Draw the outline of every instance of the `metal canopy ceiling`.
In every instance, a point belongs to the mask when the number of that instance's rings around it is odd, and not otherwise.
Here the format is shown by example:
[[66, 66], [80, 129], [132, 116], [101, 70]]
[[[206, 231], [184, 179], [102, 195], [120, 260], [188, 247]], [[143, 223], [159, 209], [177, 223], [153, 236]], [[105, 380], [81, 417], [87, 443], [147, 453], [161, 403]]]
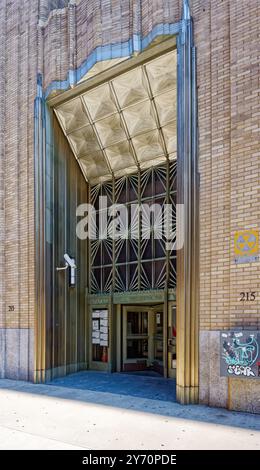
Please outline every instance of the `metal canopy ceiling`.
[[176, 75], [177, 71], [176, 58], [176, 49], [118, 76], [109, 81], [59, 106], [55, 109], [58, 119], [87, 180], [92, 184], [111, 179], [114, 174], [115, 177], [136, 172], [138, 168], [142, 169], [176, 158]]

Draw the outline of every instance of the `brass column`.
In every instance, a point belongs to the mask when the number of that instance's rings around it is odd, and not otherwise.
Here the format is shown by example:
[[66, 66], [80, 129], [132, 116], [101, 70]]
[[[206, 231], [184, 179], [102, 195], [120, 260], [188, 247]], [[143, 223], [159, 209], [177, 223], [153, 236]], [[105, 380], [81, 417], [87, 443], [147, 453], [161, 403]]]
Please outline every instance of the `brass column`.
[[35, 172], [34, 176], [35, 180], [34, 185], [35, 209], [35, 277], [36, 275], [35, 284], [35, 340], [34, 373], [34, 382], [44, 382], [45, 378], [45, 286], [45, 106], [42, 94], [42, 77], [38, 73], [37, 82], [37, 95], [35, 99], [34, 106], [34, 164]]
[[177, 178], [177, 203], [185, 205], [182, 213], [183, 221], [177, 220], [177, 238], [179, 242], [183, 240], [182, 248], [177, 251], [177, 377], [176, 391], [178, 402], [183, 404], [194, 403], [198, 402], [198, 313], [197, 300], [198, 256], [198, 184], [197, 161], [197, 120], [195, 50], [193, 43], [193, 36], [192, 19], [190, 15], [189, 2], [185, 0], [183, 4], [182, 20], [177, 44], [178, 48], [178, 117], [178, 149]]

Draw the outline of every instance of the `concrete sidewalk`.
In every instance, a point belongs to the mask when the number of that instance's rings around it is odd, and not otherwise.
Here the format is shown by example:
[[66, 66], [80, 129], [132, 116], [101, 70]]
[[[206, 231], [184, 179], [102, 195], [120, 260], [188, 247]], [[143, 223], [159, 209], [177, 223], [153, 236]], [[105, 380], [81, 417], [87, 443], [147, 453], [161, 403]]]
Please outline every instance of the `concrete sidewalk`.
[[[51, 384], [39, 385], [9, 380], [0, 380], [0, 449], [163, 449], [177, 450], [182, 449], [260, 449], [260, 416], [243, 413], [229, 412], [225, 410], [196, 405], [190, 406], [182, 406], [169, 399], [166, 388], [173, 386], [169, 381], [162, 385], [155, 378], [124, 378], [118, 374], [108, 374], [96, 376], [87, 372], [74, 375], [64, 379], [58, 379]], [[136, 387], [143, 390], [145, 385], [146, 391], [142, 394], [136, 392]]]

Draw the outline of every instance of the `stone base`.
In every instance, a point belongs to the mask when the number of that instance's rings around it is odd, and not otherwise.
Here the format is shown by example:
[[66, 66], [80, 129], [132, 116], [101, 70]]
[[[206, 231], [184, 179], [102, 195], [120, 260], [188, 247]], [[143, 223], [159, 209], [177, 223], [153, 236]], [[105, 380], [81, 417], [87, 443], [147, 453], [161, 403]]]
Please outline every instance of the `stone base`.
[[0, 378], [5, 378], [19, 380], [33, 381], [34, 361], [34, 329], [22, 329], [10, 328], [0, 330]]
[[260, 414], [260, 380], [258, 379], [244, 380], [246, 379], [229, 378], [229, 408], [233, 410], [241, 411], [241, 410], [252, 413], [256, 413]]
[[260, 380], [256, 379], [243, 379], [220, 377], [220, 348], [219, 331], [200, 331], [200, 343], [199, 352], [200, 362], [199, 385], [199, 402], [206, 405], [227, 408], [231, 410], [260, 413]]

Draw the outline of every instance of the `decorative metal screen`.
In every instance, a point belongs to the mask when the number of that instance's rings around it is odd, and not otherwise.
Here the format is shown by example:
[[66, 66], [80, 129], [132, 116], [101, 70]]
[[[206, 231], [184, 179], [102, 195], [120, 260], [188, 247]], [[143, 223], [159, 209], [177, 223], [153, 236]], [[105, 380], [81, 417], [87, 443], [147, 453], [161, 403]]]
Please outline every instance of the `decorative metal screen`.
[[[176, 160], [161, 166], [153, 167], [129, 176], [129, 175], [90, 187], [90, 200], [96, 211], [96, 224], [97, 238], [90, 241], [91, 276], [91, 293], [102, 293], [146, 290], [172, 288], [176, 286], [176, 253], [172, 248], [163, 229], [165, 216], [164, 208], [166, 204], [171, 205], [171, 214], [173, 226], [173, 232], [176, 228]], [[118, 209], [124, 205], [126, 215], [123, 220], [123, 231], [121, 222], [120, 235], [116, 240], [111, 236], [103, 236], [102, 222], [105, 218], [106, 209], [100, 210], [100, 196], [106, 196], [107, 208], [115, 207], [114, 212], [112, 216], [108, 218], [108, 226], [115, 216]]]

